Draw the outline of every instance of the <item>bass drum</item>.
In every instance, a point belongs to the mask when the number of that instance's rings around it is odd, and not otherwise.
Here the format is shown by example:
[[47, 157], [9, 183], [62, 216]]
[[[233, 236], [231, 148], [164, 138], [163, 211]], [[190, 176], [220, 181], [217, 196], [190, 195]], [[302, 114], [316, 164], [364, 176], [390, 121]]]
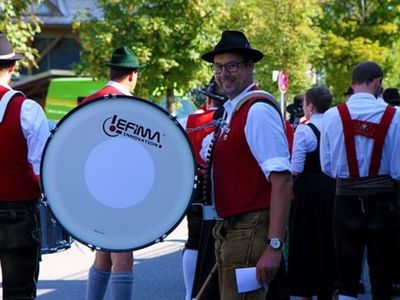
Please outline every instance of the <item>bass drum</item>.
[[44, 149], [41, 168], [41, 182], [44, 195], [55, 217], [74, 238], [93, 249], [115, 251], [123, 251], [139, 249], [160, 241], [180, 223], [189, 207], [196, 183], [194, 154], [191, 145], [183, 129], [175, 119], [161, 108], [146, 100], [127, 96], [116, 96], [98, 99], [87, 103], [74, 109], [57, 124]]

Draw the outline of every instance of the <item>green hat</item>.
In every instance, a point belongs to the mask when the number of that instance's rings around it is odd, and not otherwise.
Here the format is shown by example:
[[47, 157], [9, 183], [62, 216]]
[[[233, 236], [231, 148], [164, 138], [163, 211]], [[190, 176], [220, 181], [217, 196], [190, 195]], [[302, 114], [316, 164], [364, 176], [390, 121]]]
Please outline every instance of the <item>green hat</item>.
[[115, 50], [112, 55], [110, 62], [106, 63], [105, 65], [111, 68], [116, 69], [123, 69], [130, 70], [143, 68], [144, 66], [140, 66], [138, 60], [132, 50], [125, 46], [115, 49]]

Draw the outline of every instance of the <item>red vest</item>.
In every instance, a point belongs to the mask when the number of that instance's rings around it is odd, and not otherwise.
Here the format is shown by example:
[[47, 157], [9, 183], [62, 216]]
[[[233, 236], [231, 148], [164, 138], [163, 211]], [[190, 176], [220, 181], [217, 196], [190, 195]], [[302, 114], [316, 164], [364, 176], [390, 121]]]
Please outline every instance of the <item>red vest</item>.
[[[38, 199], [41, 193], [40, 191], [38, 177], [34, 174], [32, 166], [27, 159], [28, 151], [27, 142], [23, 134], [20, 121], [21, 109], [22, 105], [26, 98], [17, 94], [9, 103], [2, 123], [0, 123], [0, 139], [1, 143], [0, 152], [0, 201], [14, 201]], [[0, 99], [9, 90], [0, 85]]]
[[[201, 157], [199, 153], [201, 148], [202, 142], [205, 136], [214, 131], [214, 127], [212, 124], [215, 110], [208, 110], [204, 112], [196, 114], [192, 114], [188, 116], [186, 127], [187, 134], [192, 145], [195, 153], [197, 163], [204, 166], [205, 162]], [[213, 126], [208, 126], [201, 129], [199, 128], [201, 127], [208, 124]]]
[[289, 148], [290, 158], [292, 154], [292, 150], [294, 139], [294, 129], [292, 124], [290, 124], [288, 120], [285, 120], [284, 122], [285, 132], [287, 139]]
[[378, 124], [366, 121], [352, 120], [350, 113], [346, 104], [342, 104], [337, 106], [342, 121], [347, 158], [350, 177], [355, 178], [360, 177], [359, 173], [357, 157], [355, 145], [355, 135], [361, 135], [368, 138], [374, 139], [374, 144], [368, 176], [378, 176], [379, 169], [381, 160], [384, 142], [391, 122], [395, 113], [395, 108], [391, 106], [387, 106], [382, 116], [380, 123]]
[[103, 88], [82, 100], [81, 104], [92, 101], [92, 100], [105, 96], [112, 94], [110, 95], [123, 95], [123, 93], [114, 87], [109, 85], [108, 85], [104, 87]]
[[267, 180], [256, 160], [253, 156], [247, 143], [244, 130], [247, 118], [248, 112], [251, 106], [257, 99], [253, 98], [246, 101], [238, 111], [236, 111], [231, 120], [229, 133], [224, 133], [220, 135], [216, 143], [214, 152], [213, 165], [214, 196], [216, 209], [219, 216], [224, 218], [251, 211], [268, 208], [270, 203], [271, 185]]

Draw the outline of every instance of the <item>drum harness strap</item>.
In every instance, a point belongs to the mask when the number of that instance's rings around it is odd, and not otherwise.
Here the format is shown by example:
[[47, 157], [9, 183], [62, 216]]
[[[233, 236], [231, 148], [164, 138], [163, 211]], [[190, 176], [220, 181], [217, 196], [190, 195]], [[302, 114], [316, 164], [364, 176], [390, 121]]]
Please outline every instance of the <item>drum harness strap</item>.
[[23, 96], [25, 96], [22, 92], [14, 90], [8, 90], [3, 96], [0, 101], [0, 123], [2, 123], [4, 118], [5, 113], [7, 109], [8, 105], [15, 95], [19, 94]]

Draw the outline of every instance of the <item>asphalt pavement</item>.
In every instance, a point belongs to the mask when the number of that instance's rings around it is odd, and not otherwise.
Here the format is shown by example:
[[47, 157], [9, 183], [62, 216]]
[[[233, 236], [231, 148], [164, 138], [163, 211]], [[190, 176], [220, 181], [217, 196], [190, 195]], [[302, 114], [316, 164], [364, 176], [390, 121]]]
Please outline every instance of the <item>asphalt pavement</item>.
[[[162, 242], [134, 252], [135, 261], [134, 266], [133, 300], [183, 300], [185, 297], [185, 290], [182, 273], [182, 252], [184, 244], [187, 239], [187, 224], [185, 218], [170, 235]], [[88, 270], [93, 263], [94, 253], [87, 246], [75, 241], [72, 244], [70, 249], [57, 253], [43, 255], [40, 267], [40, 272], [38, 286], [38, 300], [76, 300], [85, 299], [86, 285]], [[368, 294], [359, 295], [359, 300], [370, 300], [371, 296], [368, 285]], [[109, 291], [107, 291], [104, 300], [110, 300]], [[291, 300], [300, 300], [296, 297], [291, 297]], [[0, 300], [2, 291], [0, 285]]]
[[[187, 233], [186, 220], [184, 219], [176, 229], [162, 242], [134, 252], [135, 261], [134, 266], [134, 279], [133, 288], [134, 300], [175, 300], [184, 299], [185, 295], [185, 291], [182, 273], [182, 266], [181, 262], [183, 245], [187, 238]], [[40, 267], [40, 272], [38, 286], [38, 300], [74, 300], [85, 299], [86, 283], [88, 274], [88, 270], [93, 262], [94, 254], [89, 248], [84, 245], [77, 242], [73, 242], [70, 249], [57, 253], [43, 255]], [[107, 290], [105, 300], [110, 300], [109, 293]]]

